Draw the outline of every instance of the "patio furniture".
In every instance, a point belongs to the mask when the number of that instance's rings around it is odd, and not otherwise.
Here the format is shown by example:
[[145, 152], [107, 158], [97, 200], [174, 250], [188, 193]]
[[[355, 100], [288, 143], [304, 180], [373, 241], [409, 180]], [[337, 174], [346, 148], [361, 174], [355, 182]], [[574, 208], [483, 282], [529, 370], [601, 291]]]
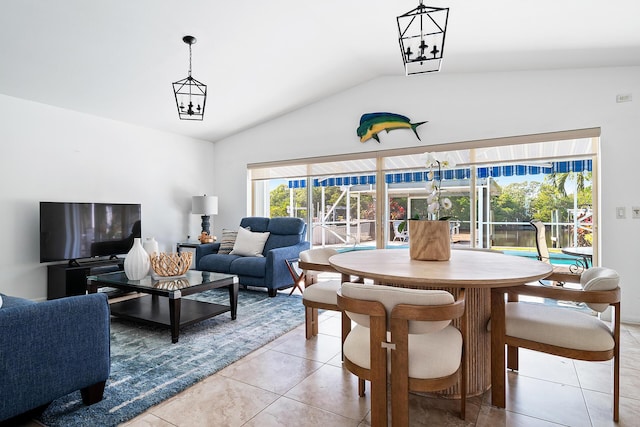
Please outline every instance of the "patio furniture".
[[386, 286], [351, 283], [343, 283], [338, 299], [338, 305], [357, 324], [347, 336], [344, 345], [344, 366], [359, 378], [359, 395], [364, 396], [364, 379], [371, 382], [371, 426], [386, 426], [388, 418], [387, 405], [387, 359], [390, 353], [391, 411], [392, 426], [409, 426], [409, 391], [431, 391], [444, 390], [458, 383], [460, 391], [460, 418], [465, 419], [466, 387], [466, 354], [464, 350], [466, 321], [461, 320], [462, 332], [451, 324], [451, 320], [463, 317], [465, 310], [465, 291], [461, 288], [457, 302], [448, 291], [412, 289]]
[[306, 224], [302, 219], [290, 217], [267, 218], [263, 217], [244, 217], [239, 226], [254, 233], [261, 233], [270, 232], [261, 252], [251, 256], [246, 256], [229, 253], [219, 253], [220, 242], [199, 245], [196, 249], [196, 269], [203, 271], [217, 272], [237, 275], [241, 286], [266, 287], [270, 297], [276, 296], [277, 290], [287, 288], [293, 285], [285, 260], [290, 259], [297, 259], [301, 251], [309, 249], [310, 243], [305, 240]]
[[25, 299], [3, 295], [0, 315], [0, 422], [33, 410], [43, 411], [52, 401], [80, 389], [83, 403], [89, 406], [102, 400], [105, 383], [110, 373], [110, 319], [107, 298], [105, 294], [66, 297], [37, 303]]
[[590, 268], [593, 263], [593, 246], [578, 246], [576, 247], [565, 247], [561, 249], [562, 253], [573, 256], [580, 257], [576, 260], [576, 264], [586, 269]]
[[[393, 241], [396, 241], [407, 242], [409, 238], [407, 227], [406, 225], [406, 221], [393, 221], [393, 228], [394, 234]], [[399, 231], [399, 227], [401, 223], [405, 223], [405, 228], [401, 231]]]
[[580, 283], [580, 274], [584, 268], [580, 268], [576, 265], [571, 265], [573, 266], [553, 264], [551, 255], [548, 248], [546, 240], [546, 233], [544, 224], [541, 221], [533, 220], [530, 223], [534, 228], [536, 232], [536, 246], [538, 254], [538, 259], [543, 262], [550, 264], [553, 269], [552, 274], [545, 278], [545, 281], [552, 281], [553, 285], [562, 286], [566, 283]]
[[[593, 361], [604, 361], [613, 359], [613, 420], [617, 422], [619, 418], [620, 328], [620, 301], [619, 274], [614, 270], [602, 267], [596, 267], [586, 270], [581, 277], [581, 289], [525, 285], [511, 288], [493, 289], [492, 301], [504, 301], [504, 293], [509, 294], [509, 301], [504, 309], [505, 329], [496, 332], [496, 351], [504, 356], [504, 345], [507, 345], [507, 368], [514, 370], [519, 370], [518, 347], [578, 360]], [[609, 307], [613, 308], [611, 327], [597, 317], [574, 309], [517, 301], [519, 295], [523, 295], [560, 300], [566, 300], [586, 303], [594, 311], [602, 313]], [[499, 385], [494, 381], [494, 388], [504, 390], [505, 372], [501, 373]]]

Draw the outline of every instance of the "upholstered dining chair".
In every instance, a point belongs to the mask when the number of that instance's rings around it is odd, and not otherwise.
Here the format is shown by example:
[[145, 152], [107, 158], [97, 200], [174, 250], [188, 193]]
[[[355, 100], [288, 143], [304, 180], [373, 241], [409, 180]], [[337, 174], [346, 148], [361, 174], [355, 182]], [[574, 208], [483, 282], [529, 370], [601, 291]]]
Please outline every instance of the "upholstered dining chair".
[[552, 273], [543, 280], [548, 281], [552, 281], [553, 285], [561, 286], [565, 283], [580, 283], [580, 276], [584, 268], [578, 265], [568, 265], [552, 264], [552, 259], [546, 240], [546, 233], [543, 221], [533, 220], [529, 223], [534, 227], [536, 234], [536, 247], [538, 254], [538, 259], [541, 261], [552, 265], [553, 269]]
[[[461, 395], [460, 417], [464, 420], [466, 397], [466, 361], [464, 356], [465, 320], [461, 322], [462, 332], [450, 324], [452, 320], [464, 316], [464, 290], [461, 290], [457, 302], [450, 293], [443, 290], [424, 290], [346, 282], [342, 284], [338, 297], [338, 304], [356, 324], [345, 339], [343, 362], [345, 367], [359, 378], [359, 396], [365, 393], [364, 380], [371, 381], [371, 416], [372, 426], [386, 426], [388, 421], [387, 388], [387, 373], [391, 383], [391, 418], [393, 426], [409, 426], [409, 391], [434, 391], [443, 390], [458, 383]], [[390, 371], [388, 367], [388, 352], [390, 352]]]
[[[514, 370], [519, 369], [518, 352], [519, 347], [573, 359], [589, 361], [604, 361], [613, 359], [613, 421], [619, 420], [620, 319], [620, 300], [619, 275], [615, 270], [603, 267], [594, 267], [584, 271], [580, 277], [581, 289], [525, 285], [505, 289], [509, 296], [505, 309], [505, 331], [504, 342], [507, 346], [507, 368]], [[565, 301], [583, 302], [595, 312], [602, 313], [609, 307], [613, 307], [611, 327], [596, 316], [570, 308], [515, 301], [519, 295], [526, 295]]]
[[[305, 307], [305, 332], [306, 340], [318, 335], [318, 309], [341, 311], [337, 305], [337, 292], [341, 285], [341, 279], [336, 279], [325, 281], [318, 281], [318, 271], [310, 270], [305, 270], [303, 274], [305, 279], [305, 288], [303, 292], [303, 303]], [[322, 265], [324, 271], [329, 271], [332, 269], [328, 260], [331, 256], [338, 252], [332, 248], [315, 248], [300, 252], [299, 256], [301, 261], [314, 264]], [[347, 335], [344, 331], [342, 335]]]

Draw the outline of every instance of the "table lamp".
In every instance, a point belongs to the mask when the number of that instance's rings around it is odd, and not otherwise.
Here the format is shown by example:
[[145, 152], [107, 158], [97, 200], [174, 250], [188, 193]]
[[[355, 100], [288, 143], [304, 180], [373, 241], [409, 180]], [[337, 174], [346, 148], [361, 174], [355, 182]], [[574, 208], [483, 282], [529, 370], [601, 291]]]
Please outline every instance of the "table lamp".
[[192, 196], [192, 213], [201, 215], [202, 223], [201, 222], [202, 231], [210, 235], [210, 215], [214, 215], [218, 213], [218, 200], [217, 196], [207, 196], [206, 194], [202, 196]]

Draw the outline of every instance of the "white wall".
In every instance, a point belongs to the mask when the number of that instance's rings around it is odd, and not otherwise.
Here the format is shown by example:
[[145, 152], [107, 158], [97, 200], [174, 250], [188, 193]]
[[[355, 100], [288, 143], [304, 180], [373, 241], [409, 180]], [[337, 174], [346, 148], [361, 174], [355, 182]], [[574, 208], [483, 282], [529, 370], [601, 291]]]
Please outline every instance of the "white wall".
[[[636, 269], [640, 243], [640, 220], [630, 219], [630, 206], [640, 206], [640, 191], [636, 182], [640, 164], [640, 67], [470, 74], [432, 74], [420, 76], [379, 78], [216, 143], [216, 156], [214, 160], [214, 176], [220, 207], [214, 225], [219, 234], [220, 227], [234, 227], [249, 209], [247, 201], [246, 163], [416, 146], [434, 144], [596, 127], [601, 127], [602, 179], [601, 194], [601, 264], [617, 269], [622, 277], [623, 298], [622, 317], [627, 321], [640, 322], [640, 289], [636, 280]], [[430, 121], [418, 129], [423, 141], [418, 141], [411, 132], [397, 131], [381, 134], [381, 145], [372, 140], [362, 145], [355, 135], [361, 113], [387, 111], [406, 115], [413, 121]], [[616, 104], [616, 94], [634, 93], [635, 101]], [[623, 220], [614, 219], [616, 206], [627, 206], [628, 218]]]
[[0, 233], [3, 243], [0, 247], [0, 292], [33, 299], [46, 299], [46, 264], [39, 264], [39, 201], [63, 201], [141, 203], [143, 237], [155, 237], [159, 242], [161, 250], [174, 251], [176, 242], [185, 240], [188, 233], [195, 239], [200, 230], [200, 218], [191, 214], [191, 195], [213, 193], [213, 173], [210, 165], [215, 152], [212, 143], [160, 132], [10, 97], [0, 95], [0, 203]]

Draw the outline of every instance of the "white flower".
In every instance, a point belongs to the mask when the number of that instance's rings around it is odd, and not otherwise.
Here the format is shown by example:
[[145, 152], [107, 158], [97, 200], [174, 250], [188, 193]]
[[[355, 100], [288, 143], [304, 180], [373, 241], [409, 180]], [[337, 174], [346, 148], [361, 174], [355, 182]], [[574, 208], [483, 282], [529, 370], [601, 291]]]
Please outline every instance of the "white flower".
[[455, 161], [451, 155], [447, 152], [445, 153], [441, 153], [440, 160], [441, 167], [444, 169], [454, 168], [456, 165]]
[[421, 158], [424, 162], [426, 168], [430, 169], [434, 167], [440, 167], [444, 169], [453, 168], [456, 166], [455, 160], [453, 158], [450, 153], [446, 152], [440, 153], [432, 152], [428, 152], [421, 155]]
[[433, 180], [426, 182], [425, 187], [427, 194], [433, 194], [437, 189]]
[[438, 160], [436, 156], [436, 153], [432, 152], [428, 152], [421, 155], [421, 158], [425, 163], [426, 168], [430, 168], [438, 166]]
[[[427, 170], [427, 176], [428, 180], [425, 185], [427, 196], [427, 212], [439, 219], [441, 209], [447, 210], [452, 208], [452, 203], [450, 199], [446, 198], [440, 199], [442, 172], [443, 169], [452, 168], [456, 166], [455, 159], [448, 153], [427, 152], [420, 156], [425, 163]], [[435, 169], [439, 172], [437, 180], [436, 181]]]

